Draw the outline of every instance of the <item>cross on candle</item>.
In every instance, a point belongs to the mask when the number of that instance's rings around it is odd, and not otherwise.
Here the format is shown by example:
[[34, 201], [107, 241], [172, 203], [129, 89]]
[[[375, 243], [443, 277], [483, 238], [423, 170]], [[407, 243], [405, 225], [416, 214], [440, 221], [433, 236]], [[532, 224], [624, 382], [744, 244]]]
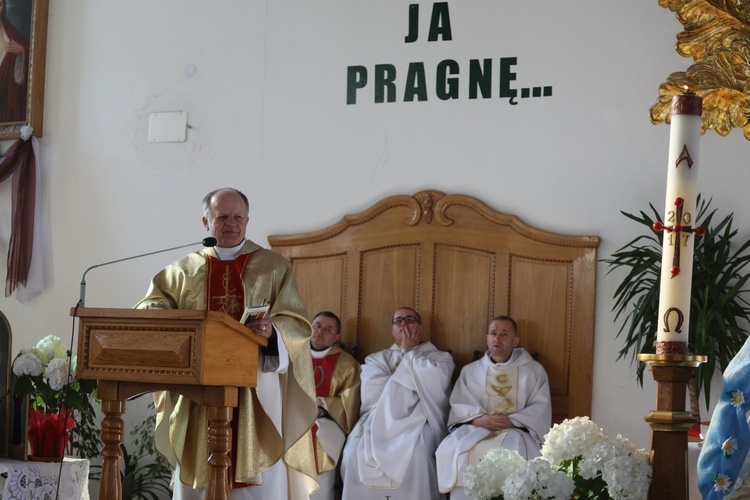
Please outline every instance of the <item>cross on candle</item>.
[[[688, 225], [683, 225], [679, 223], [683, 217], [684, 200], [680, 197], [676, 197], [674, 204], [676, 208], [676, 223], [671, 226], [667, 226], [658, 221], [654, 222], [653, 227], [654, 231], [659, 231], [663, 230], [669, 233], [675, 233], [675, 241], [671, 272], [671, 276], [674, 277], [680, 273], [680, 245], [682, 233], [693, 234], [697, 236], [703, 236], [705, 233], [705, 228], [702, 226], [693, 227]], [[693, 165], [688, 156], [689, 163], [689, 167]]]

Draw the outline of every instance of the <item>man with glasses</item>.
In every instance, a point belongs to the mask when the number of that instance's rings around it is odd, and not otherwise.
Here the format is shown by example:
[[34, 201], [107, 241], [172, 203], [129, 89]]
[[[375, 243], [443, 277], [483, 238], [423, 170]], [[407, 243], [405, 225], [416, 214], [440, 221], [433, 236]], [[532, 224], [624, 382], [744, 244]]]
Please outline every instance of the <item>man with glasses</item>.
[[413, 500], [432, 500], [445, 498], [438, 491], [435, 457], [435, 450], [447, 432], [446, 423], [451, 376], [455, 366], [451, 354], [437, 349], [431, 342], [421, 342], [422, 324], [420, 314], [411, 307], [401, 307], [394, 313], [391, 330], [395, 343], [388, 349], [369, 355], [362, 368], [361, 383], [361, 418], [350, 435], [344, 449], [342, 461], [343, 498], [361, 500]]

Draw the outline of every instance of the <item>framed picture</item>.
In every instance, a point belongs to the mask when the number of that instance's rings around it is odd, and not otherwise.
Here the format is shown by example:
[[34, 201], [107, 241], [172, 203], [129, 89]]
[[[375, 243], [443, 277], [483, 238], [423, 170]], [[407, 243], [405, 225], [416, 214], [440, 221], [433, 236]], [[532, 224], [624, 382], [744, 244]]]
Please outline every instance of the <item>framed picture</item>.
[[43, 111], [47, 31], [49, 4], [49, 0], [0, 0], [0, 139], [17, 139], [20, 135], [20, 128], [27, 124], [33, 126], [35, 137], [41, 137], [43, 132]]

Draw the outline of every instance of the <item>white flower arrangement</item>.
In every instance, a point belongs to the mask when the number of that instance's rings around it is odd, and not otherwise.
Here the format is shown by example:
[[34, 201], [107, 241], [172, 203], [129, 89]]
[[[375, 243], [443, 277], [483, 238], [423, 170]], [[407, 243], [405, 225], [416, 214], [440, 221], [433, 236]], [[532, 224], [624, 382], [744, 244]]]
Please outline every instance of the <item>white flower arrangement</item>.
[[66, 347], [59, 337], [50, 335], [38, 342], [35, 347], [22, 349], [13, 362], [13, 371], [17, 378], [15, 389], [16, 395], [21, 396], [29, 395], [31, 408], [53, 413], [58, 411], [60, 407], [63, 389], [68, 385], [67, 398], [66, 403], [69, 408], [80, 411], [83, 405], [83, 398], [94, 391], [97, 385], [95, 380], [79, 380], [71, 377], [69, 367], [76, 362], [74, 357], [71, 361]]
[[576, 498], [595, 499], [642, 499], [648, 490], [652, 472], [646, 452], [637, 448], [620, 435], [613, 439], [606, 436], [598, 426], [587, 417], [576, 417], [555, 425], [545, 437], [541, 456], [529, 461], [524, 460], [517, 452], [503, 449], [490, 450], [479, 464], [467, 466], [464, 475], [464, 491], [469, 495], [480, 500], [517, 499], [570, 499], [575, 491]]

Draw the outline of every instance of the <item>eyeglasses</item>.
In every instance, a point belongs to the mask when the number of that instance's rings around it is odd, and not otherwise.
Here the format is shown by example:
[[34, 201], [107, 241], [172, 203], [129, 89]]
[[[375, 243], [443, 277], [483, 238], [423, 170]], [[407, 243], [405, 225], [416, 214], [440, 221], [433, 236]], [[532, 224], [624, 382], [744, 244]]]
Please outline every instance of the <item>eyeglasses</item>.
[[405, 317], [398, 317], [393, 319], [392, 323], [399, 326], [405, 323], [408, 324], [419, 323], [418, 319], [416, 317], [412, 316], [407, 316]]

